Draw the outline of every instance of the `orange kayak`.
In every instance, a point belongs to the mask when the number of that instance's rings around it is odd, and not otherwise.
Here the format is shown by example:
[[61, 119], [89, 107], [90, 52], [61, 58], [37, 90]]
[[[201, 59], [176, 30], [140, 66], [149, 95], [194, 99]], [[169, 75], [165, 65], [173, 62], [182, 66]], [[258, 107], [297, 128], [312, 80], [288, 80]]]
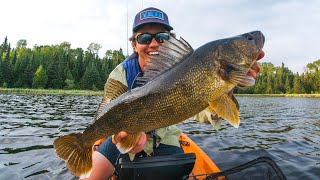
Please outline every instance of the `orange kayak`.
[[[182, 133], [179, 139], [181, 143], [181, 145], [185, 153], [195, 153], [196, 157], [196, 159], [194, 167], [192, 171], [193, 175], [207, 174], [215, 172], [220, 172], [220, 170], [208, 155], [192, 140], [186, 135], [187, 134]], [[201, 177], [201, 176], [197, 178], [203, 178], [206, 176]]]

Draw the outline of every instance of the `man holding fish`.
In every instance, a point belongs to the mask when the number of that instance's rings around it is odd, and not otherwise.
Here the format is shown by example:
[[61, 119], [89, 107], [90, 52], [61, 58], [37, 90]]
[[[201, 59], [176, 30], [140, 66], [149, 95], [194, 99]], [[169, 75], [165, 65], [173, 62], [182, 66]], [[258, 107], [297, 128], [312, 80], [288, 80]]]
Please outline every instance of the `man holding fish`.
[[[133, 27], [133, 33], [130, 39], [134, 53], [112, 71], [105, 85], [104, 95], [96, 114], [95, 121], [82, 133], [66, 135], [59, 138], [54, 142], [55, 149], [59, 157], [65, 159], [69, 169], [74, 175], [92, 179], [104, 179], [111, 176], [114, 172], [114, 166], [119, 155], [126, 153], [132, 158], [139, 156], [179, 154], [183, 152], [178, 141], [181, 131], [174, 125], [199, 113], [204, 115], [214, 125], [216, 117], [222, 117], [235, 127], [239, 127], [239, 116], [232, 90], [236, 86], [243, 87], [253, 85], [257, 74], [261, 70], [257, 61], [265, 56], [262, 50], [264, 42], [264, 36], [258, 31], [245, 34], [224, 40], [220, 40], [208, 43], [194, 51], [188, 43], [182, 39], [178, 40], [170, 31], [174, 29], [169, 23], [167, 14], [156, 8], [149, 7], [139, 12], [135, 17]], [[91, 148], [95, 141], [104, 137], [108, 137], [91, 156]]]

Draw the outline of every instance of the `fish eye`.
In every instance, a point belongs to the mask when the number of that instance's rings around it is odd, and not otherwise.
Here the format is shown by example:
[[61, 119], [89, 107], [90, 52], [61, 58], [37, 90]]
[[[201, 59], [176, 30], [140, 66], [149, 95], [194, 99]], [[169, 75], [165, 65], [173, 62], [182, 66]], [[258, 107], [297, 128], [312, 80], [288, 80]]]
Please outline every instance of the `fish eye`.
[[243, 37], [247, 40], [251, 41], [255, 39], [254, 38], [252, 34], [248, 33], [244, 34], [243, 33]]
[[247, 38], [249, 41], [253, 40], [253, 38], [249, 33], [249, 37], [248, 35]]

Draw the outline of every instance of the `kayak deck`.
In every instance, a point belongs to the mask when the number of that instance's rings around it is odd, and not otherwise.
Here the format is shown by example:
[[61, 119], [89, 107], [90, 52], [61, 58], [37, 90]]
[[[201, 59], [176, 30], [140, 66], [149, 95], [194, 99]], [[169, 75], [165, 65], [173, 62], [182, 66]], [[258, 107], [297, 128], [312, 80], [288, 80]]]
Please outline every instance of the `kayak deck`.
[[[181, 143], [181, 145], [185, 153], [195, 153], [196, 157], [196, 159], [194, 167], [192, 171], [193, 174], [196, 175], [207, 174], [216, 172], [220, 172], [220, 170], [207, 154], [192, 140], [185, 134], [183, 132], [180, 136], [179, 140]], [[203, 178], [206, 176], [205, 175], [202, 177], [197, 177], [199, 178]]]

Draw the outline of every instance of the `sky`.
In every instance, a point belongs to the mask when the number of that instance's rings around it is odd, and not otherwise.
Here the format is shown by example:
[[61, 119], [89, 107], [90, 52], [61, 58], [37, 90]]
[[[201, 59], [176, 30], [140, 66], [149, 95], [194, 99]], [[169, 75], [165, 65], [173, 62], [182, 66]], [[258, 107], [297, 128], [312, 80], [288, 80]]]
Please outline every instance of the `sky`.
[[2, 0], [0, 14], [0, 44], [7, 37], [12, 47], [16, 47], [16, 42], [21, 39], [27, 40], [27, 47], [31, 48], [35, 45], [56, 45], [66, 41], [70, 43], [72, 48], [80, 47], [86, 50], [90, 43], [94, 42], [103, 45], [99, 52], [100, 57], [104, 56], [106, 50], [114, 50], [122, 48], [125, 55], [133, 53], [128, 38], [132, 33], [132, 26], [134, 17], [141, 9], [149, 7], [156, 7], [167, 13], [170, 23], [174, 28], [173, 32], [187, 40], [195, 49], [208, 42], [237, 35], [256, 30], [260, 30], [267, 37], [264, 48], [265, 56], [260, 62], [270, 62], [276, 66], [281, 66], [282, 61], [291, 71], [302, 73], [306, 65], [320, 58], [320, 0], [266, 0], [262, 1], [252, 0], [139, 0], [14, 0], [6, 1]]

